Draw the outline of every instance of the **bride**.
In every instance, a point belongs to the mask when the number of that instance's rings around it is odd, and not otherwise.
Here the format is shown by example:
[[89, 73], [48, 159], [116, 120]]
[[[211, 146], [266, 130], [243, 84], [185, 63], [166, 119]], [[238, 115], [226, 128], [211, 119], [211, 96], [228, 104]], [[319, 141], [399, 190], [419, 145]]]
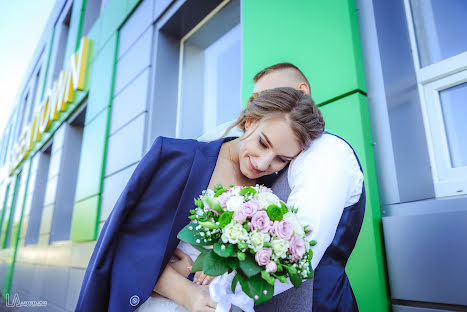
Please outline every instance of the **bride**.
[[[324, 132], [324, 121], [321, 114], [309, 96], [296, 89], [283, 87], [269, 90], [253, 96], [232, 127], [238, 127], [245, 132], [240, 138], [224, 138], [208, 143], [186, 140], [161, 138], [162, 143], [156, 142], [138, 166], [108, 219], [100, 235], [85, 275], [76, 311], [131, 311], [137, 306], [139, 311], [184, 311], [215, 311], [217, 303], [210, 298], [208, 285], [199, 285], [187, 279], [188, 272], [169, 262], [171, 256], [182, 258], [189, 255], [194, 262], [199, 252], [189, 245], [176, 239], [177, 232], [188, 223], [189, 210], [193, 208], [193, 198], [198, 196], [203, 189], [213, 189], [216, 184], [229, 185], [252, 186], [261, 183], [261, 177], [278, 172]], [[145, 244], [145, 250], [134, 245]], [[133, 192], [138, 193], [130, 199]], [[153, 244], [155, 239], [159, 246]], [[151, 296], [153, 290], [157, 295]]]

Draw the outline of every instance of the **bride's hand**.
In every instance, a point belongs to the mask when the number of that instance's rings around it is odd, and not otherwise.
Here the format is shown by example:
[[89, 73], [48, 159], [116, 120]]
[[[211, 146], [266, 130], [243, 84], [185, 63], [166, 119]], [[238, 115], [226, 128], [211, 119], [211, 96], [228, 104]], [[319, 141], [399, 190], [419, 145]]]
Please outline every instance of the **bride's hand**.
[[169, 263], [170, 266], [181, 275], [187, 278], [191, 271], [191, 267], [193, 264], [193, 262], [190, 256], [184, 253], [180, 250], [177, 248], [175, 251], [174, 255], [180, 259], [179, 261]]
[[[196, 272], [194, 277], [193, 282], [199, 285], [208, 285], [212, 282], [211, 281], [216, 277], [214, 276], [205, 275], [203, 271], [200, 271]], [[189, 268], [191, 269], [191, 267]], [[189, 271], [191, 272], [191, 270]]]
[[188, 304], [187, 308], [188, 308], [190, 312], [214, 312], [216, 309], [217, 303], [211, 299], [209, 292], [209, 286], [203, 285], [193, 285], [193, 291], [191, 291], [188, 300]]

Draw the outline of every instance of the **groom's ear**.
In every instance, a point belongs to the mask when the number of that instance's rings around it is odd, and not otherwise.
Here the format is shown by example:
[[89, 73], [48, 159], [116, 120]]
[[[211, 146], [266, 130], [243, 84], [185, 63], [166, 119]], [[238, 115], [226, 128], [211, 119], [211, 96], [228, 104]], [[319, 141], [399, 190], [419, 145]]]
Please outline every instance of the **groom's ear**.
[[309, 87], [307, 83], [303, 82], [301, 82], [297, 87], [297, 89], [301, 91], [305, 94], [311, 96], [310, 88]]

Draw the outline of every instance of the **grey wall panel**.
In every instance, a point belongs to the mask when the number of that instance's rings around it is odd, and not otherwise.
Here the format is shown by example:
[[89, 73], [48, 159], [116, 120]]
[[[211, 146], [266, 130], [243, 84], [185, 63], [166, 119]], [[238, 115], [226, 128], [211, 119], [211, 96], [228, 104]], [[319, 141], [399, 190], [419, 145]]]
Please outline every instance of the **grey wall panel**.
[[156, 0], [153, 12], [153, 19], [155, 20], [159, 18], [160, 16], [168, 7], [174, 0]]
[[58, 149], [60, 150], [56, 150], [55, 153], [52, 153], [50, 160], [49, 168], [48, 177], [49, 180], [54, 177], [58, 176], [58, 175], [60, 172], [61, 163], [62, 153], [62, 149]]
[[387, 264], [390, 283], [391, 295], [393, 299], [427, 302], [433, 302], [456, 305], [467, 305], [467, 267], [464, 262], [467, 257], [467, 210], [457, 211], [398, 216], [383, 217], [383, 227], [385, 240]]
[[372, 0], [357, 0], [356, 2], [360, 33], [360, 37], [368, 97], [368, 105], [372, 127], [371, 126], [374, 143], [374, 148], [379, 192], [381, 195], [381, 201], [383, 205], [396, 203], [400, 202], [396, 168], [394, 158], [388, 156], [394, 154], [390, 129], [389, 120], [380, 55]]
[[420, 102], [412, 54], [409, 37], [403, 0], [394, 1], [373, 1], [374, 12], [385, 92], [392, 140], [393, 154], [386, 157], [394, 157], [397, 173], [399, 193], [401, 202], [406, 202], [430, 198], [434, 198], [434, 189]]
[[65, 136], [66, 129], [65, 124], [62, 124], [58, 130], [54, 133], [53, 137], [52, 154], [53, 154], [63, 147]]
[[82, 282], [84, 277], [85, 270], [81, 269], [70, 268], [70, 275], [69, 279], [67, 296], [65, 308], [70, 311], [74, 311], [77, 303], [81, 287]]
[[123, 56], [118, 62], [115, 79], [114, 95], [116, 95], [132, 80], [147, 67], [150, 65], [150, 57], [152, 49], [152, 27], [149, 27], [144, 33]]
[[144, 129], [146, 113], [143, 113], [113, 135], [109, 137], [106, 167], [106, 176], [116, 172], [139, 161], [141, 159], [143, 151]]
[[122, 170], [110, 176], [105, 178], [103, 188], [102, 200], [100, 216], [100, 221], [105, 221], [109, 215], [123, 190], [135, 169], [138, 164], [135, 164]]
[[114, 98], [112, 106], [110, 130], [111, 135], [120, 129], [124, 125], [141, 113], [146, 110], [146, 106], [148, 101], [148, 92], [149, 86], [150, 68], [148, 68], [140, 74], [125, 88]]
[[133, 44], [153, 21], [152, 17], [152, 13], [154, 4], [154, 0], [144, 0], [137, 8], [128, 19], [120, 30], [119, 39], [118, 56], [119, 60]]
[[442, 309], [444, 310], [437, 309], [417, 307], [406, 306], [400, 305], [392, 305], [392, 311], [395, 312], [453, 312], [456, 310], [448, 310]]
[[42, 282], [43, 292], [43, 296], [49, 303], [49, 301], [59, 307], [64, 308], [66, 304], [66, 299], [67, 297], [70, 268], [51, 266], [44, 266], [45, 273], [45, 277]]
[[88, 242], [72, 243], [72, 247], [71, 254], [72, 252], [71, 263], [71, 267], [76, 268], [82, 269], [86, 269], [90, 259], [96, 243], [96, 241], [90, 241]]
[[47, 189], [45, 194], [44, 205], [45, 206], [49, 205], [55, 202], [55, 198], [57, 186], [58, 176], [56, 176], [48, 180]]

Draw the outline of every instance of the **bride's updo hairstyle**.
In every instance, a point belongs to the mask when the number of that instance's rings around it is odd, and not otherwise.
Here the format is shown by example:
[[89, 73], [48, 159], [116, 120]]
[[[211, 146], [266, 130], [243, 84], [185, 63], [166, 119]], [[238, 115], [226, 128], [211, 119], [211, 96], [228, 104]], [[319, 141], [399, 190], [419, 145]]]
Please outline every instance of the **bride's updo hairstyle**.
[[253, 122], [279, 117], [284, 117], [288, 122], [291, 128], [295, 134], [303, 150], [309, 147], [313, 140], [321, 136], [325, 128], [325, 122], [320, 111], [315, 104], [311, 97], [296, 89], [288, 87], [281, 87], [263, 91], [258, 93], [254, 93], [250, 98], [245, 109], [240, 114], [236, 122], [225, 131], [224, 135], [228, 133], [232, 128], [237, 127], [245, 132], [245, 126], [247, 119], [251, 118]]

